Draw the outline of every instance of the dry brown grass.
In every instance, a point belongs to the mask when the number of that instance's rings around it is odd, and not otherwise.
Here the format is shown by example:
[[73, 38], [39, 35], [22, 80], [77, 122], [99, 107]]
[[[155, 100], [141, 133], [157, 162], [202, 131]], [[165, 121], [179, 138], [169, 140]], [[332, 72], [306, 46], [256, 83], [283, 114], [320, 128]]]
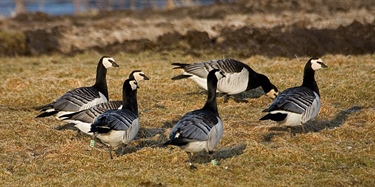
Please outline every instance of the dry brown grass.
[[[287, 132], [279, 128], [271, 121], [258, 121], [264, 115], [260, 112], [272, 102], [258, 90], [241, 95], [247, 99], [249, 103], [237, 103], [232, 100], [224, 105], [222, 97], [218, 98], [219, 112], [225, 124], [225, 132], [214, 154], [219, 158], [220, 166], [214, 166], [208, 162], [208, 157], [204, 154], [199, 154], [193, 158], [198, 170], [190, 171], [186, 162], [187, 158], [186, 153], [175, 147], [160, 147], [167, 137], [176, 120], [188, 111], [202, 107], [206, 97], [205, 92], [190, 80], [173, 81], [169, 78], [181, 72], [171, 69], [170, 63], [178, 61], [188, 63], [199, 61], [222, 58], [220, 54], [207, 54], [199, 58], [183, 55], [179, 51], [161, 54], [146, 52], [137, 55], [117, 54], [113, 56], [119, 64], [121, 68], [108, 70], [108, 79], [110, 99], [121, 99], [121, 85], [130, 72], [135, 69], [142, 69], [152, 80], [139, 83], [141, 87], [138, 93], [141, 129], [135, 141], [131, 143], [126, 153], [110, 160], [106, 147], [97, 142], [92, 150], [89, 146], [90, 137], [77, 138], [74, 131], [58, 131], [53, 128], [62, 123], [51, 118], [39, 119], [33, 117], [39, 113], [31, 109], [35, 106], [46, 104], [72, 88], [93, 84], [97, 62], [102, 54], [90, 53], [69, 57], [59, 55], [35, 57], [0, 58], [1, 73], [0, 124], [2, 139], [0, 143], [0, 176], [3, 186], [249, 186], [372, 186], [375, 182], [375, 63], [375, 55], [353, 56], [329, 55], [321, 57], [330, 68], [319, 71], [316, 75], [322, 98], [322, 108], [320, 114], [306, 127], [310, 132], [302, 135], [299, 129], [295, 129], [297, 136], [290, 138]], [[248, 64], [257, 71], [266, 74], [280, 90], [301, 84], [302, 70], [308, 56], [297, 59], [275, 58], [271, 59], [258, 56], [240, 60]]]

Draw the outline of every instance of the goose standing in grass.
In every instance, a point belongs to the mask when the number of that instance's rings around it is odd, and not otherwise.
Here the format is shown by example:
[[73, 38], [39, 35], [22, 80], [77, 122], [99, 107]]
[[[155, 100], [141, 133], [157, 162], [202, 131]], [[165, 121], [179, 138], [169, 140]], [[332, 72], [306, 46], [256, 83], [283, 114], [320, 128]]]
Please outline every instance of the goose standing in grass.
[[212, 158], [214, 148], [221, 138], [223, 133], [223, 123], [219, 115], [217, 107], [216, 96], [217, 81], [224, 77], [225, 77], [224, 72], [217, 69], [214, 69], [209, 72], [207, 79], [208, 96], [205, 104], [202, 109], [192, 111], [185, 114], [177, 123], [173, 128], [170, 134], [170, 140], [164, 143], [164, 145], [174, 145], [179, 147], [187, 153], [188, 155], [190, 167], [192, 169], [196, 168], [192, 163], [191, 159], [192, 153], [196, 152], [200, 152], [206, 150]]
[[[74, 127], [78, 129], [78, 133], [82, 132], [88, 135], [92, 135], [92, 133], [89, 133], [91, 126], [91, 125], [97, 117], [103, 113], [108, 110], [119, 109], [123, 108], [122, 107], [123, 102], [121, 101], [108, 101], [110, 102], [102, 103], [98, 104], [88, 109], [79, 111], [77, 112], [64, 115], [61, 116], [62, 119], [68, 123], [58, 128], [58, 130], [60, 130]], [[131, 80], [135, 80], [138, 84], [139, 81], [145, 80], [149, 80], [149, 79], [145, 74], [145, 73], [140, 70], [134, 70], [129, 76], [130, 81]], [[133, 106], [136, 107], [138, 106]]]
[[101, 103], [108, 102], [108, 92], [107, 83], [106, 79], [107, 69], [113, 67], [119, 67], [113, 58], [107, 56], [103, 56], [100, 60], [97, 66], [96, 81], [94, 85], [89, 87], [82, 87], [71, 90], [67, 92], [59, 98], [53, 102], [42, 106], [36, 107], [36, 110], [40, 110], [42, 113], [35, 117], [45, 117], [53, 115], [58, 119], [61, 120], [60, 116], [89, 108], [97, 104]]
[[302, 125], [302, 129], [305, 133], [304, 124], [318, 115], [321, 106], [319, 89], [314, 76], [316, 70], [327, 67], [320, 58], [311, 58], [306, 64], [304, 70], [303, 82], [301, 86], [289, 88], [280, 93], [273, 102], [268, 109], [266, 109], [262, 112], [267, 112], [269, 113], [259, 120], [266, 120], [270, 119], [279, 123], [279, 125], [289, 127], [289, 132], [292, 137], [292, 133], [290, 127]]
[[96, 118], [94, 122], [91, 126], [90, 132], [94, 134], [93, 136], [101, 140], [105, 144], [109, 146], [110, 157], [112, 160], [112, 148], [117, 147], [123, 144], [127, 144], [129, 142], [134, 139], [140, 128], [138, 116], [137, 96], [137, 92], [138, 86], [136, 81], [128, 79], [123, 83], [123, 98], [122, 105], [123, 105], [121, 109], [108, 110], [103, 113]]
[[180, 75], [173, 77], [172, 80], [177, 80], [187, 78], [194, 80], [199, 86], [207, 90], [207, 78], [208, 72], [214, 69], [221, 69], [225, 73], [226, 77], [218, 81], [217, 90], [220, 93], [224, 93], [224, 102], [228, 102], [229, 96], [260, 87], [262, 88], [266, 95], [273, 99], [277, 96], [278, 92], [276, 86], [272, 84], [268, 78], [264, 75], [256, 72], [247, 65], [239, 61], [232, 59], [222, 59], [220, 60], [215, 60], [202, 62], [198, 62], [193, 64], [173, 63], [172, 65], [177, 66], [172, 69], [183, 69], [184, 73]]

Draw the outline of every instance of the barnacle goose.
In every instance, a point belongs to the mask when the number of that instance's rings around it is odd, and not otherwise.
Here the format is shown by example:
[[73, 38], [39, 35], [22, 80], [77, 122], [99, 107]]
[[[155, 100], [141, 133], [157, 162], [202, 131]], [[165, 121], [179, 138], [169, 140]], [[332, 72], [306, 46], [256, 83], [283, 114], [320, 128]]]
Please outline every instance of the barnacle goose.
[[123, 94], [122, 109], [118, 109], [108, 110], [103, 113], [96, 118], [94, 122], [91, 126], [90, 132], [94, 134], [93, 136], [101, 140], [105, 144], [109, 146], [110, 157], [112, 160], [112, 148], [117, 147], [123, 144], [127, 144], [129, 142], [134, 139], [140, 128], [138, 116], [137, 97], [136, 98], [138, 85], [136, 81], [128, 79], [124, 81], [123, 88]]
[[42, 106], [36, 107], [36, 110], [40, 110], [42, 113], [35, 117], [45, 117], [53, 115], [58, 119], [61, 120], [60, 116], [70, 113], [78, 111], [89, 108], [94, 105], [108, 101], [108, 92], [106, 79], [107, 69], [111, 67], [119, 67], [113, 58], [107, 56], [103, 56], [100, 60], [97, 66], [96, 81], [94, 85], [90, 87], [82, 87], [71, 90], [67, 92], [59, 98], [53, 102]]
[[303, 82], [301, 86], [289, 88], [280, 93], [275, 99], [272, 103], [268, 109], [263, 110], [263, 112], [267, 112], [269, 113], [259, 120], [267, 120], [269, 119], [278, 122], [278, 124], [282, 126], [289, 127], [289, 132], [292, 137], [292, 135], [290, 127], [297, 126], [301, 125], [304, 132], [305, 132], [303, 124], [314, 118], [318, 115], [320, 108], [321, 104], [320, 99], [320, 95], [318, 87], [314, 77], [315, 71], [322, 68], [327, 68], [327, 67], [320, 58], [311, 58], [306, 64], [304, 70]]
[[[77, 128], [80, 136], [80, 132], [82, 132], [88, 135], [92, 135], [92, 133], [89, 133], [91, 126], [91, 125], [98, 116], [108, 110], [119, 109], [123, 108], [122, 107], [122, 101], [108, 101], [110, 102], [102, 103], [98, 104], [90, 108], [76, 112], [60, 116], [69, 124], [66, 124], [58, 128], [59, 130], [68, 128], [73, 127]], [[145, 73], [140, 70], [134, 70], [134, 71], [130, 73], [129, 78], [130, 80], [134, 80], [138, 83], [140, 81], [145, 80], [149, 80], [149, 79], [145, 74]], [[138, 106], [133, 106], [136, 107]]]
[[217, 107], [216, 96], [217, 81], [224, 77], [225, 77], [224, 72], [217, 69], [214, 69], [209, 72], [207, 79], [208, 96], [205, 104], [202, 109], [192, 111], [187, 113], [179, 120], [170, 133], [170, 140], [164, 143], [164, 145], [174, 145], [179, 147], [183, 150], [188, 154], [190, 168], [195, 169], [196, 167], [192, 164], [191, 159], [191, 154], [195, 152], [200, 152], [206, 150], [210, 155], [212, 157], [213, 150], [214, 148], [221, 138], [223, 133], [223, 123], [219, 115]]
[[215, 69], [221, 69], [226, 75], [226, 77], [218, 81], [217, 91], [225, 94], [224, 98], [224, 102], [227, 102], [229, 98], [229, 95], [233, 95], [256, 88], [261, 86], [266, 95], [273, 99], [277, 96], [278, 92], [276, 86], [272, 84], [268, 78], [264, 75], [256, 72], [247, 65], [239, 61], [232, 59], [222, 59], [220, 60], [214, 60], [202, 62], [198, 62], [193, 64], [173, 63], [171, 64], [175, 66], [173, 69], [183, 69], [184, 73], [180, 75], [173, 77], [172, 80], [177, 80], [187, 78], [194, 80], [199, 86], [207, 90], [207, 75], [210, 70]]

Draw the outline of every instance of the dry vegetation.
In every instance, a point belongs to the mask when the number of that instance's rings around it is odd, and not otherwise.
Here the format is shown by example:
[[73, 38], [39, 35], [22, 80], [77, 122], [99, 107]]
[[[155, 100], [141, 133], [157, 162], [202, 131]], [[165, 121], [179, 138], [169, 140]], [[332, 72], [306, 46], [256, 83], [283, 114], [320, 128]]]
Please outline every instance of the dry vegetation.
[[[175, 147], [159, 147], [166, 139], [171, 128], [178, 119], [187, 112], [201, 107], [206, 97], [205, 92], [190, 80], [173, 81], [169, 78], [181, 72], [171, 69], [170, 63], [179, 61], [187, 63], [229, 57], [218, 54], [205, 54], [197, 58], [176, 51], [162, 54], [144, 52], [136, 55], [119, 53], [113, 56], [121, 68], [108, 70], [108, 79], [110, 99], [121, 99], [121, 85], [130, 72], [135, 69], [142, 69], [152, 80], [141, 82], [138, 95], [141, 129], [135, 141], [131, 143], [125, 153], [110, 160], [106, 147], [97, 142], [92, 150], [89, 146], [90, 137], [77, 138], [74, 131], [56, 131], [55, 126], [64, 124], [52, 118], [38, 119], [34, 118], [38, 113], [31, 108], [50, 102], [72, 88], [93, 84], [97, 62], [102, 54], [88, 53], [70, 57], [60, 55], [33, 57], [0, 58], [0, 71], [1, 75], [0, 88], [0, 123], [2, 139], [0, 143], [0, 179], [3, 186], [371, 186], [375, 184], [375, 83], [375, 55], [356, 56], [328, 55], [321, 57], [330, 68], [317, 72], [316, 78], [321, 91], [322, 105], [320, 114], [308, 126], [309, 133], [301, 134], [299, 129], [295, 129], [297, 136], [290, 138], [286, 130], [278, 128], [272, 121], [260, 122], [261, 111], [271, 103], [270, 99], [263, 95], [259, 90], [241, 94], [249, 103], [237, 103], [231, 100], [224, 105], [222, 96], [218, 98], [219, 112], [225, 124], [224, 134], [216, 149], [215, 155], [219, 158], [219, 166], [213, 166], [204, 154], [198, 154], [193, 158], [198, 170], [190, 171], [186, 162], [187, 158], [186, 153]], [[241, 60], [260, 72], [266, 74], [281, 90], [301, 84], [303, 66], [309, 57], [301, 57], [293, 59], [254, 56]]]

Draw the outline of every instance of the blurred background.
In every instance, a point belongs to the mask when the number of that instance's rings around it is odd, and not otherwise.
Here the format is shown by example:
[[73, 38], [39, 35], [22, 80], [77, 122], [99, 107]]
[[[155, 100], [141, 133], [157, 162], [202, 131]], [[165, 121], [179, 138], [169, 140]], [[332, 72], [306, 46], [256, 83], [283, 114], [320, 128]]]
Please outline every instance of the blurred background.
[[106, 54], [127, 53], [138, 53], [149, 50], [167, 52], [174, 50], [180, 50], [195, 56], [205, 55], [209, 52], [215, 52], [240, 57], [248, 57], [256, 55], [261, 55], [270, 57], [281, 56], [295, 58], [295, 56], [321, 56], [325, 54], [342, 54], [347, 55], [370, 54], [375, 52], [375, 0], [261, 0], [0, 0], [0, 56], [30, 56], [39, 55], [62, 54], [72, 55], [89, 51], [94, 51]]
[[66, 15], [77, 14], [90, 11], [97, 10], [118, 10], [122, 9], [139, 10], [147, 8], [162, 9], [169, 9], [179, 7], [193, 6], [200, 5], [207, 5], [215, 3], [233, 2], [237, 0], [0, 0], [0, 16], [4, 17], [15, 16], [20, 13], [33, 12], [43, 12], [52, 15]]

